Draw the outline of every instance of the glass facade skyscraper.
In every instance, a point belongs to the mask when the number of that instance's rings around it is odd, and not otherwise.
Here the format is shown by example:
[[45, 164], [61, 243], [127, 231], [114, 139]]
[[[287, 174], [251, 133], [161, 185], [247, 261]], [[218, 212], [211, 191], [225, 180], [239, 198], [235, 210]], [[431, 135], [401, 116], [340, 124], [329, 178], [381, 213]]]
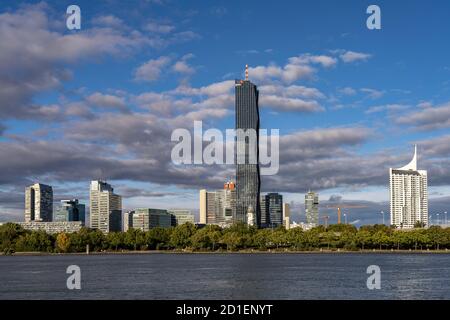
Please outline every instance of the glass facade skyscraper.
[[319, 215], [319, 196], [316, 192], [309, 191], [305, 196], [305, 207], [306, 223], [314, 225], [318, 225]]
[[61, 200], [61, 204], [55, 212], [53, 221], [63, 222], [66, 221], [81, 221], [84, 226], [85, 222], [85, 204], [80, 204], [78, 199], [73, 199], [71, 200]]
[[[259, 92], [254, 84], [249, 81], [246, 76], [246, 80], [235, 80], [235, 122], [237, 134], [237, 152], [236, 175], [236, 208], [235, 221], [247, 222], [247, 215], [248, 209], [251, 205], [256, 215], [256, 221], [257, 226], [261, 226], [260, 195], [260, 179], [259, 156], [259, 132], [260, 124], [258, 98], [259, 98]], [[252, 140], [252, 134], [255, 136]]]
[[266, 210], [268, 213], [269, 218], [270, 216], [270, 221], [269, 226], [272, 227], [277, 227], [282, 225], [283, 223], [283, 198], [281, 194], [275, 193], [270, 193], [266, 195]]

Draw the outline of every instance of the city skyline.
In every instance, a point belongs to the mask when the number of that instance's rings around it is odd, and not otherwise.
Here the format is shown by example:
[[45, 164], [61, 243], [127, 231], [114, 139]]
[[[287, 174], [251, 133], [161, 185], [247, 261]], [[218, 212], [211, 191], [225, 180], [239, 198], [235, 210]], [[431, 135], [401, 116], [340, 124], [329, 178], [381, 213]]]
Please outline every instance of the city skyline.
[[[328, 203], [348, 202], [367, 206], [345, 212], [350, 223], [358, 224], [381, 223], [380, 211], [389, 212], [389, 168], [396, 168], [409, 161], [411, 145], [418, 144], [422, 167], [428, 171], [429, 211], [432, 216], [446, 211], [450, 205], [450, 137], [449, 133], [450, 83], [449, 45], [432, 36], [450, 27], [443, 15], [448, 4], [438, 7], [413, 1], [406, 8], [384, 1], [379, 4], [388, 14], [383, 16], [383, 28], [378, 32], [366, 30], [365, 4], [342, 5], [326, 4], [336, 16], [328, 14], [320, 4], [289, 4], [293, 7], [269, 28], [263, 22], [282, 10], [273, 4], [260, 4], [254, 13], [252, 3], [218, 3], [199, 7], [192, 4], [178, 4], [184, 10], [175, 10], [174, 6], [167, 2], [138, 4], [138, 9], [122, 9], [116, 5], [79, 3], [84, 18], [80, 31], [66, 31], [63, 16], [66, 7], [54, 1], [27, 4], [5, 1], [0, 6], [0, 34], [2, 39], [17, 39], [0, 43], [0, 70], [11, 77], [1, 77], [0, 111], [0, 221], [21, 221], [23, 217], [23, 189], [37, 181], [55, 187], [54, 202], [75, 198], [86, 204], [89, 199], [88, 180], [108, 180], [123, 197], [123, 210], [141, 207], [181, 207], [198, 211], [198, 189], [218, 190], [234, 172], [234, 166], [174, 166], [170, 161], [170, 132], [175, 128], [192, 128], [193, 120], [204, 120], [205, 127], [234, 128], [234, 79], [244, 79], [243, 66], [249, 64], [249, 78], [260, 90], [261, 128], [280, 128], [280, 172], [272, 177], [262, 177], [262, 193], [279, 192], [287, 204], [293, 202], [290, 220], [299, 221], [298, 212], [304, 214], [303, 195], [310, 189], [320, 193], [320, 212], [331, 216], [330, 223], [336, 222], [335, 209], [325, 209]], [[425, 11], [433, 18], [423, 24], [410, 24]], [[281, 33], [292, 40], [288, 44], [277, 36]], [[40, 49], [36, 51], [23, 47], [23, 42]], [[68, 50], [55, 50], [54, 42]], [[427, 44], [417, 49], [417, 42]]]

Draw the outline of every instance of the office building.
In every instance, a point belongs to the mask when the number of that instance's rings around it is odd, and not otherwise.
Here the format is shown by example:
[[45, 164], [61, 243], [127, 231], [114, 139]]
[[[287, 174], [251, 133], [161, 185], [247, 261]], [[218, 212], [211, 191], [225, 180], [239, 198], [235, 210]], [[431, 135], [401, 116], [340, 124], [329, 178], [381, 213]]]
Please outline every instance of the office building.
[[98, 229], [105, 233], [117, 231], [122, 231], [122, 197], [114, 193], [114, 189], [106, 182], [96, 180], [91, 182], [90, 189], [90, 227], [94, 229]]
[[236, 190], [234, 182], [228, 182], [224, 184], [224, 189], [211, 192], [204, 190], [200, 190], [200, 224], [212, 224], [222, 226], [227, 226], [232, 224], [236, 215]]
[[194, 216], [191, 212], [191, 210], [183, 209], [170, 209], [169, 208], [168, 213], [172, 215], [172, 226], [183, 225], [181, 224], [188, 223], [195, 224], [195, 221]]
[[290, 207], [288, 203], [283, 203], [283, 221], [284, 225], [287, 230], [290, 229]]
[[122, 227], [123, 232], [127, 232], [130, 228], [133, 228], [133, 215], [135, 211], [133, 210], [132, 210], [124, 213], [123, 218], [123, 229]]
[[319, 196], [316, 192], [309, 191], [305, 196], [305, 207], [306, 223], [312, 225], [317, 226], [319, 222]]
[[274, 228], [283, 225], [283, 199], [281, 194], [275, 193], [269, 193], [265, 196], [266, 198], [266, 211], [267, 211], [270, 218], [270, 222], [268, 226]]
[[44, 184], [37, 183], [30, 186], [25, 189], [25, 222], [37, 221], [38, 222], [51, 222], [53, 215], [53, 192], [52, 187]]
[[48, 222], [30, 221], [28, 222], [20, 222], [16, 223], [22, 226], [25, 230], [36, 231], [44, 231], [49, 234], [55, 234], [64, 232], [67, 233], [71, 233], [80, 231], [84, 224], [80, 221], [70, 221]]
[[254, 226], [255, 224], [255, 214], [252, 206], [249, 206], [249, 208], [247, 214], [247, 225], [250, 226]]
[[405, 166], [397, 169], [389, 168], [390, 178], [390, 223], [398, 228], [408, 229], [413, 228], [418, 221], [426, 226], [429, 226], [428, 217], [428, 203], [427, 180], [427, 170], [417, 170], [417, 146], [415, 146], [413, 159]]
[[139, 229], [145, 232], [153, 228], [159, 227], [166, 228], [170, 228], [172, 225], [172, 215], [166, 210], [161, 209], [145, 208], [139, 208], [134, 210], [134, 212], [132, 215], [132, 224], [134, 229]]
[[247, 213], [250, 206], [254, 209], [256, 217], [256, 225], [260, 226], [261, 222], [260, 199], [260, 179], [259, 156], [259, 132], [260, 124], [258, 99], [260, 94], [256, 86], [248, 80], [248, 66], [246, 66], [246, 75], [245, 80], [235, 80], [235, 121], [237, 141], [236, 186], [236, 212], [235, 221], [239, 221], [247, 223]]
[[203, 189], [199, 191], [199, 223], [205, 225], [206, 225], [207, 217], [207, 193], [208, 193], [206, 189]]
[[61, 200], [61, 205], [55, 210], [53, 221], [59, 222], [72, 221], [81, 221], [84, 226], [85, 224], [85, 205], [79, 203], [78, 199], [73, 199], [71, 200]]
[[261, 218], [261, 222], [260, 226], [263, 228], [266, 228], [270, 226], [270, 215], [268, 210], [268, 206], [266, 202], [266, 195], [260, 195], [260, 206]]

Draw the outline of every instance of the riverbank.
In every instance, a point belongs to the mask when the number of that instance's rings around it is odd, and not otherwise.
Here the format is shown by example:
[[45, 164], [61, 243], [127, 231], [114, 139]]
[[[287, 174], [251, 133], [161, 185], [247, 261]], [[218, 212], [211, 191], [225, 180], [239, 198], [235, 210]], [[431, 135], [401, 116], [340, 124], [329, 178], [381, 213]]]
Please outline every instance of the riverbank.
[[[200, 254], [306, 254], [366, 254], [450, 254], [450, 250], [446, 249], [442, 250], [381, 250], [377, 249], [365, 250], [345, 250], [341, 249], [331, 250], [326, 249], [322, 250], [317, 250], [302, 251], [298, 250], [267, 250], [263, 251], [257, 250], [220, 251], [202, 251], [180, 250], [150, 250], [136, 251], [132, 250], [114, 251], [90, 252], [89, 254], [85, 253], [60, 253], [38, 252], [15, 252], [9, 256], [49, 256], [72, 255], [76, 256], [83, 255], [81, 256], [92, 255], [136, 255], [159, 254], [193, 254], [191, 255]], [[0, 253], [0, 256], [8, 256], [3, 253]]]

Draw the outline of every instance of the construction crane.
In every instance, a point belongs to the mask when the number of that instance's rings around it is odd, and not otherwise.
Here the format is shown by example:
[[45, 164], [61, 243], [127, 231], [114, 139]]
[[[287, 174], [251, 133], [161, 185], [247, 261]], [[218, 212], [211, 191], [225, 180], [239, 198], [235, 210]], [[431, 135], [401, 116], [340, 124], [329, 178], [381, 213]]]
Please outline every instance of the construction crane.
[[341, 209], [347, 209], [360, 208], [364, 208], [368, 206], [362, 205], [352, 205], [338, 204], [336, 205], [328, 205], [327, 208], [332, 209], [337, 209], [338, 220], [338, 224], [341, 224]]
[[319, 218], [324, 219], [325, 225], [326, 230], [328, 226], [328, 221], [330, 217], [328, 216], [323, 216]]

